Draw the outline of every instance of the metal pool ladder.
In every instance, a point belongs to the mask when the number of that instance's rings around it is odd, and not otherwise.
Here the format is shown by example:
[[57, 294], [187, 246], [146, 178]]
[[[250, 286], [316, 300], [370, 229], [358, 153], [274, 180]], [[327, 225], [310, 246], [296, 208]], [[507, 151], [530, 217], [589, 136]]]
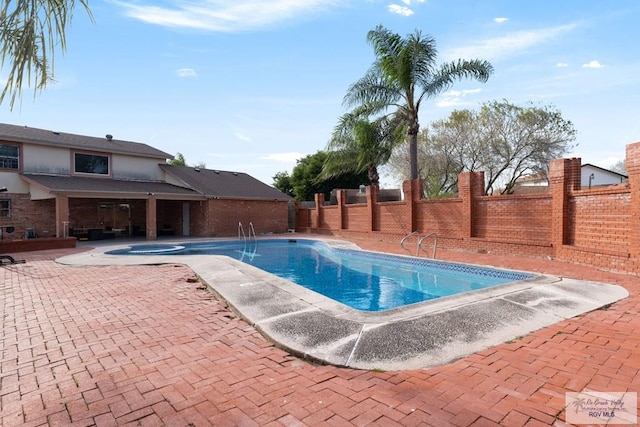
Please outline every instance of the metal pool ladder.
[[248, 237], [245, 233], [244, 228], [241, 221], [238, 224], [238, 240], [244, 240], [244, 246], [242, 254], [242, 259], [247, 253], [247, 247], [249, 242], [250, 244], [252, 233], [253, 235], [253, 239], [254, 245], [252, 251], [250, 255], [253, 259], [257, 250], [257, 238], [254, 227], [252, 222], [249, 222]]
[[238, 238], [239, 240], [243, 239], [245, 241], [245, 245], [247, 239], [245, 234], [243, 226], [241, 222], [239, 222], [238, 225]]
[[419, 237], [419, 232], [417, 231], [415, 231], [408, 234], [402, 238], [400, 244], [402, 248], [403, 249], [407, 251], [412, 252], [404, 246], [405, 241], [414, 235], [418, 235]]
[[435, 232], [431, 232], [420, 238], [417, 244], [417, 255], [415, 256], [419, 257], [420, 255], [420, 251], [424, 249], [422, 249], [422, 244], [424, 240], [430, 237], [433, 237], [434, 239], [433, 254], [432, 258], [434, 259], [436, 258], [437, 240], [437, 235]]
[[254, 226], [252, 222], [249, 222], [249, 234], [248, 239], [251, 240], [251, 234], [253, 234], [253, 238], [257, 246], [257, 237], [255, 231]]

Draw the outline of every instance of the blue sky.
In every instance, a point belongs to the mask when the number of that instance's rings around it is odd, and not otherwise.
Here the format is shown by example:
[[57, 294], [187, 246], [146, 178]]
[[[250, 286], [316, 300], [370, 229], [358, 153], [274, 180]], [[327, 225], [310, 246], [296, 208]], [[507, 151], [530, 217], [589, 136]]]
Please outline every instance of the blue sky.
[[269, 184], [277, 171], [292, 171], [297, 159], [324, 149], [338, 117], [346, 112], [341, 103], [349, 85], [365, 74], [375, 58], [365, 37], [378, 23], [404, 36], [417, 30], [436, 38], [440, 62], [461, 58], [490, 60], [496, 71], [486, 84], [471, 81], [458, 83], [449, 91], [421, 106], [421, 125], [448, 116], [453, 109], [478, 108], [482, 102], [505, 99], [514, 104], [552, 105], [578, 129], [577, 146], [570, 155], [605, 168], [624, 158], [626, 145], [640, 140], [640, 44], [640, 3], [635, 0], [542, 0], [537, 2], [478, 0], [231, 0], [95, 1], [89, 3], [96, 22], [92, 23], [81, 9], [76, 9], [72, 25], [68, 29], [68, 50], [55, 58], [55, 82], [35, 97], [29, 88], [11, 112], [6, 101], [0, 108], [1, 122], [94, 136], [110, 134], [119, 139], [146, 143], [172, 154], [182, 153], [190, 164], [205, 162], [208, 168], [245, 172]]

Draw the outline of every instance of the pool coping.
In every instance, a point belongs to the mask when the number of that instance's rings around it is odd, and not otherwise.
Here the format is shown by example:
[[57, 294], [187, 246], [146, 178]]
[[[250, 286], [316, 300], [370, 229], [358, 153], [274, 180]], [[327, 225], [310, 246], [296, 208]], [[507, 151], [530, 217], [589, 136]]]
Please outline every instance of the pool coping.
[[[97, 247], [87, 252], [57, 258], [57, 262], [68, 265], [122, 265], [179, 264], [188, 265], [209, 289], [228, 304], [230, 308], [278, 346], [300, 357], [320, 363], [363, 369], [398, 370], [422, 368], [443, 364], [495, 345], [512, 340], [542, 328], [615, 302], [630, 295], [622, 286], [537, 274], [534, 278], [379, 312], [359, 311], [245, 263], [221, 255], [140, 255], [132, 256], [110, 255], [105, 252], [130, 246], [122, 243]], [[363, 250], [351, 242], [319, 237], [304, 239], [323, 241], [335, 248], [357, 250]], [[194, 239], [188, 238], [160, 242], [168, 244], [229, 239]], [[291, 237], [268, 236], [270, 239]]]

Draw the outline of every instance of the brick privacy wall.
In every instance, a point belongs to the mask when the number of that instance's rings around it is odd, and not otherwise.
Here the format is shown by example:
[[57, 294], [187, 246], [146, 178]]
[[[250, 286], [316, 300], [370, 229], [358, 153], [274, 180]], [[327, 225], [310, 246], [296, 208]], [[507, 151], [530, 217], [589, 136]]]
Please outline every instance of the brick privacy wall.
[[360, 205], [345, 205], [343, 216], [344, 220], [343, 224], [344, 228], [357, 232], [367, 232], [370, 227], [369, 220], [370, 222], [369, 210], [368, 206], [359, 204]]
[[44, 200], [30, 201], [28, 194], [3, 194], [1, 198], [10, 200], [10, 218], [0, 218], [0, 226], [14, 226], [16, 230], [12, 233], [4, 233], [3, 239], [19, 239], [24, 237], [28, 228], [33, 229], [39, 237], [55, 237], [56, 228], [55, 225], [55, 218], [51, 216], [51, 212], [55, 210], [55, 200]]
[[495, 196], [487, 196], [476, 198], [474, 202], [473, 237], [490, 240], [529, 243], [537, 242], [547, 244], [551, 242], [551, 195]]
[[285, 233], [288, 229], [288, 201], [280, 201], [243, 200], [223, 199], [214, 199], [208, 201], [210, 214], [207, 230], [194, 230], [194, 235], [203, 232], [211, 236], [237, 236], [238, 230], [238, 222], [242, 223], [246, 236], [249, 232], [249, 222], [253, 223], [256, 234], [273, 233]]
[[417, 228], [422, 234], [435, 232], [437, 235], [453, 239], [462, 239], [464, 235], [461, 225], [463, 213], [462, 210], [462, 204], [460, 199], [443, 199], [439, 200], [420, 200], [417, 204], [416, 220]]
[[[481, 251], [537, 257], [550, 257], [577, 264], [590, 265], [614, 271], [640, 274], [640, 142], [627, 146], [627, 168], [630, 184], [584, 190], [580, 188], [580, 158], [552, 160], [550, 167], [550, 188], [548, 193], [529, 195], [489, 196], [480, 195], [479, 189], [484, 180], [483, 173], [460, 174], [461, 189], [459, 198], [440, 200], [417, 200], [411, 189], [421, 188], [407, 181], [403, 184], [406, 199], [401, 202], [385, 202], [369, 201], [374, 207], [343, 208], [342, 229], [335, 218], [325, 220], [332, 215], [327, 207], [297, 210], [297, 219], [304, 219], [303, 223], [298, 222], [296, 229], [301, 231], [394, 242], [398, 242], [412, 230], [424, 235], [433, 232], [438, 233], [438, 247], [460, 250]], [[313, 218], [323, 218], [323, 228], [314, 227]], [[339, 211], [338, 207], [332, 206], [332, 210]]]
[[320, 220], [319, 228], [322, 228], [330, 230], [340, 230], [342, 222], [341, 216], [341, 212], [338, 208], [338, 206], [333, 205], [329, 206], [323, 206], [323, 216], [321, 222]]
[[608, 252], [625, 257], [629, 256], [630, 237], [631, 198], [629, 190], [623, 185], [610, 189], [594, 190], [577, 192], [570, 198], [569, 209], [570, 223], [574, 225], [569, 229], [567, 244], [580, 248], [596, 248], [602, 252]]
[[[376, 215], [375, 224], [375, 230], [400, 235], [405, 235], [411, 232], [411, 223], [409, 222], [408, 207], [410, 205], [402, 202], [386, 202], [375, 204], [375, 211]], [[368, 218], [360, 218], [360, 222], [363, 224], [368, 224]], [[368, 209], [364, 208], [363, 212], [368, 212]]]

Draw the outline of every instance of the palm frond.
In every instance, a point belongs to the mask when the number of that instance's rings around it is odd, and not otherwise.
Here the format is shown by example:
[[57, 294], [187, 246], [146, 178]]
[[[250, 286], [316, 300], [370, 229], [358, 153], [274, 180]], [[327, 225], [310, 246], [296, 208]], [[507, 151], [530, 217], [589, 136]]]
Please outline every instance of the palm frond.
[[[65, 1], [45, 0], [43, 1], [5, 1], [0, 8], [0, 67], [4, 65], [7, 60], [10, 64], [9, 71], [4, 88], [0, 94], [0, 102], [9, 97], [11, 110], [16, 100], [21, 95], [23, 86], [33, 84], [37, 92], [53, 81], [54, 54], [58, 48], [64, 53], [66, 49], [66, 41], [65, 30], [71, 21], [75, 4], [73, 0]], [[88, 6], [88, 0], [79, 0], [92, 21], [93, 18]]]

